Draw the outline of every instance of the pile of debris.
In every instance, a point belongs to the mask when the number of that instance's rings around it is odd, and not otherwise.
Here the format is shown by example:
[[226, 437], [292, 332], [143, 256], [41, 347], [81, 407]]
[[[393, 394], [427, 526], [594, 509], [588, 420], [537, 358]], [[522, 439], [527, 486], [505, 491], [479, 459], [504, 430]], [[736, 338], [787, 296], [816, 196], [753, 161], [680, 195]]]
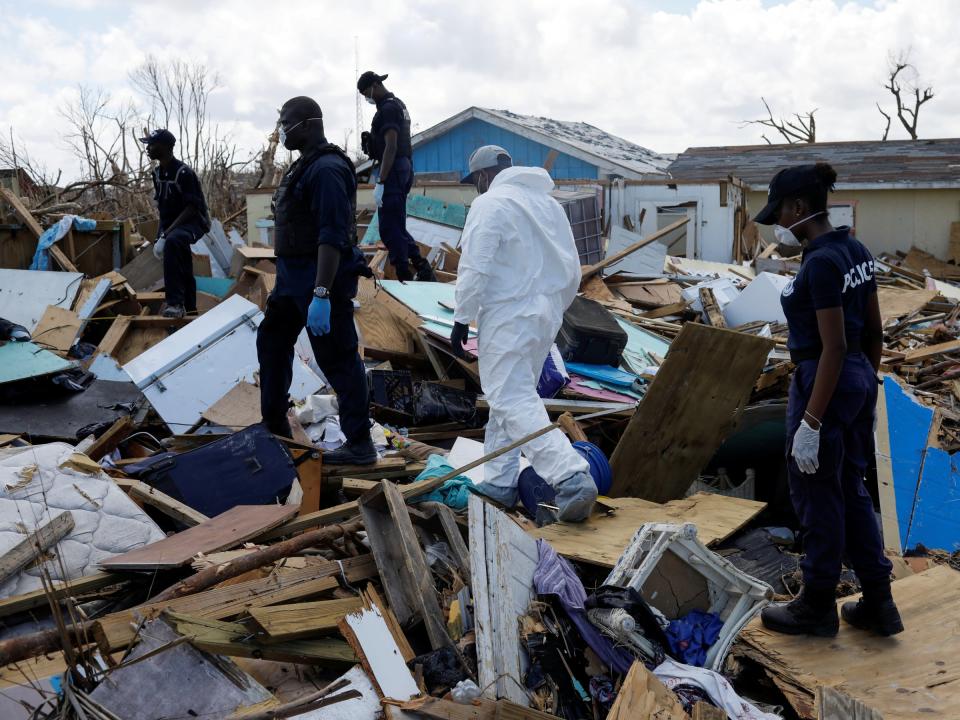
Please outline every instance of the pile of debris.
[[[576, 236], [584, 264], [581, 294], [567, 315], [572, 326], [584, 317], [607, 334], [603, 357], [583, 356], [559, 338], [537, 386], [550, 417], [583, 455], [603, 496], [585, 524], [551, 523], [550, 501], [521, 492], [521, 507], [507, 512], [478, 493], [485, 462], [521, 443], [485, 455], [481, 441], [487, 412], [471, 341], [467, 360], [455, 356], [450, 345], [459, 238], [467, 208], [420, 195], [411, 198], [409, 227], [443, 283], [403, 283], [392, 279], [375, 223], [359, 217], [373, 279], [361, 278], [356, 310], [380, 460], [373, 466], [323, 466], [323, 452], [343, 443], [335, 399], [302, 337], [294, 363], [290, 438], [273, 436], [260, 423], [255, 333], [276, 278], [272, 250], [215, 227], [195, 248], [201, 312], [179, 320], [158, 317], [163, 273], [150, 252], [119, 249], [106, 268], [82, 270], [73, 226], [38, 253], [56, 270], [0, 269], [0, 315], [32, 339], [0, 343], [0, 710], [9, 718], [532, 718], [802, 718], [958, 716], [956, 641], [940, 630], [944, 616], [960, 605], [960, 574], [951, 555], [960, 531], [947, 508], [956, 488], [950, 452], [960, 446], [960, 292], [949, 264], [917, 266], [917, 252], [878, 261], [876, 273], [886, 331], [876, 470], [884, 539], [897, 568], [893, 591], [908, 629], [893, 642], [846, 627], [831, 641], [769, 634], [756, 617], [766, 603], [791, 597], [799, 589], [799, 543], [783, 477], [785, 396], [792, 372], [778, 296], [799, 265], [769, 246], [748, 266], [670, 257], [664, 240], [686, 231], [683, 219], [645, 238], [622, 228]], [[5, 196], [35, 247], [45, 232], [17, 198]], [[601, 216], [569, 205], [597, 200], [588, 194], [566, 193], [568, 216]], [[840, 595], [859, 592], [854, 575], [847, 573]], [[524, 483], [535, 485], [534, 470], [522, 464]]]

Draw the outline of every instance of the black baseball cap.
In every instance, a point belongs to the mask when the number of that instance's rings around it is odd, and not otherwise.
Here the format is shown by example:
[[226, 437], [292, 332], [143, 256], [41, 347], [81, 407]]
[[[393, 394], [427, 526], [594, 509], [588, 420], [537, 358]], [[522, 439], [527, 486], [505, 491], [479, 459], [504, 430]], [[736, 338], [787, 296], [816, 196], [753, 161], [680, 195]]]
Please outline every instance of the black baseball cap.
[[778, 209], [784, 199], [797, 196], [810, 189], [817, 188], [821, 184], [813, 164], [808, 164], [782, 169], [774, 177], [769, 185], [767, 202], [763, 209], [755, 216], [754, 221], [759, 224], [766, 225], [772, 225], [776, 223]]
[[166, 129], [157, 129], [145, 137], [138, 139], [143, 143], [147, 145], [154, 144], [164, 145], [173, 148], [176, 143], [176, 139], [172, 132]]
[[374, 84], [382, 81], [388, 78], [388, 74], [379, 75], [373, 71], [368, 70], [361, 75], [357, 83], [357, 88], [360, 93], [364, 93], [368, 89]]

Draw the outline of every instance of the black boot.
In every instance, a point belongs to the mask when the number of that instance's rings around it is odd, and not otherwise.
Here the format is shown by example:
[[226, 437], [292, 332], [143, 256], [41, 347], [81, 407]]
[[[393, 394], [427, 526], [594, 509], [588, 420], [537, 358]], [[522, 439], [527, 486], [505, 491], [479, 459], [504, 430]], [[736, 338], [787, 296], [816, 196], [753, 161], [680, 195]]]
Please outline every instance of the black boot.
[[432, 267], [426, 259], [422, 258], [418, 258], [412, 262], [417, 270], [415, 277], [417, 281], [424, 282], [437, 282], [437, 278]]
[[839, 629], [839, 620], [835, 603], [831, 599], [828, 605], [822, 602], [816, 605], [810, 604], [803, 593], [788, 604], [768, 606], [761, 611], [761, 618], [764, 626], [768, 629], [785, 634], [796, 635], [806, 634], [822, 637], [834, 637]]
[[353, 442], [348, 441], [338, 449], [322, 453], [322, 463], [332, 465], [374, 465], [378, 460], [378, 455], [371, 438], [367, 436], [364, 440]]
[[871, 601], [862, 596], [857, 602], [845, 602], [841, 609], [841, 615], [845, 622], [859, 629], [871, 631], [883, 636], [890, 636], [902, 632], [904, 628], [899, 612], [892, 598]]
[[396, 276], [399, 281], [406, 282], [413, 280], [414, 277], [410, 270], [408, 263], [404, 263], [395, 265], [395, 270]]

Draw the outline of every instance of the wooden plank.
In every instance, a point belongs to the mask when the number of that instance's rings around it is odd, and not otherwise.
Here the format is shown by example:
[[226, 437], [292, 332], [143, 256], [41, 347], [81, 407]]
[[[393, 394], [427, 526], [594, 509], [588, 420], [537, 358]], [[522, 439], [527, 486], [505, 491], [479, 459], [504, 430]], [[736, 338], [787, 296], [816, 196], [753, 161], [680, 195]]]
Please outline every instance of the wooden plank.
[[342, 478], [341, 489], [344, 494], [348, 496], [359, 496], [373, 489], [378, 486], [379, 482], [374, 480], [355, 478]]
[[98, 438], [85, 450], [84, 454], [91, 459], [98, 462], [105, 456], [114, 451], [120, 443], [130, 435], [134, 428], [134, 422], [130, 416], [126, 415], [117, 420], [111, 427]]
[[[817, 720], [883, 720], [883, 715], [839, 690], [831, 687], [821, 686], [816, 688], [815, 701], [817, 712]], [[720, 717], [720, 720], [726, 720], [725, 714]], [[705, 720], [711, 720], [711, 718], [705, 716]], [[693, 720], [697, 720], [695, 715]]]
[[719, 708], [704, 701], [700, 701], [694, 707], [691, 716], [691, 720], [728, 720], [728, 714]]
[[641, 718], [655, 718], [659, 720], [688, 720], [688, 716], [676, 696], [664, 684], [645, 668], [642, 662], [637, 661], [633, 663], [607, 716], [607, 720], [637, 720]]
[[327, 600], [250, 609], [250, 616], [270, 637], [270, 641], [285, 641], [336, 630], [341, 619], [350, 613], [360, 610], [363, 606], [362, 598], [351, 598]]
[[73, 517], [69, 511], [65, 511], [30, 533], [20, 542], [0, 557], [0, 583], [4, 582], [21, 571], [25, 567], [43, 555], [47, 550], [55, 545], [64, 537], [72, 531], [75, 525]]
[[407, 462], [405, 458], [399, 457], [380, 458], [374, 465], [324, 465], [322, 472], [323, 477], [356, 476], [376, 476], [385, 477], [380, 473], [406, 469]]
[[148, 570], [171, 569], [186, 566], [197, 554], [214, 552], [234, 547], [275, 527], [296, 514], [297, 508], [288, 506], [260, 505], [237, 506], [215, 517], [174, 535], [123, 554], [101, 561], [100, 565], [109, 570]]
[[378, 607], [375, 606], [346, 616], [340, 623], [341, 632], [353, 648], [372, 681], [380, 697], [387, 697], [403, 701], [419, 695], [420, 691], [398, 648], [388, 627]]
[[650, 235], [635, 243], [591, 266], [584, 266], [581, 271], [582, 279], [586, 279], [596, 274], [605, 268], [618, 262], [632, 253], [651, 243], [661, 239], [684, 226], [689, 220], [689, 218], [683, 218]]
[[150, 505], [189, 528], [209, 520], [207, 516], [189, 506], [138, 480], [114, 480], [123, 487], [133, 499], [141, 503]]
[[630, 543], [638, 528], [645, 523], [692, 523], [696, 525], [700, 541], [709, 546], [718, 544], [742, 528], [766, 507], [767, 503], [706, 493], [698, 493], [690, 497], [659, 504], [636, 498], [607, 498], [602, 502], [616, 510], [611, 514], [596, 512], [586, 521], [580, 524], [558, 523], [528, 530], [531, 536], [547, 540], [557, 552], [571, 559], [603, 567], [612, 568]]
[[523, 678], [529, 662], [520, 642], [518, 619], [527, 613], [529, 605], [534, 596], [533, 577], [539, 558], [536, 541], [524, 532], [511, 518], [476, 495], [471, 495], [469, 502], [471, 585], [473, 590], [479, 681], [484, 696], [494, 699], [505, 698], [524, 706], [530, 704], [523, 687]]
[[960, 350], [960, 340], [954, 340], [933, 345], [918, 348], [906, 351], [903, 358], [904, 362], [908, 364], [920, 361], [943, 354], [953, 352]]
[[880, 286], [877, 291], [880, 306], [882, 322], [885, 327], [891, 321], [911, 314], [924, 308], [938, 293], [934, 290], [915, 290], [886, 286]]
[[127, 579], [119, 574], [97, 573], [65, 582], [54, 582], [52, 589], [48, 591], [41, 589], [13, 596], [0, 600], [0, 618], [6, 617], [31, 610], [48, 607], [50, 599], [58, 600], [67, 597], [79, 597], [102, 589], [112, 585], [120, 585], [125, 583]]
[[201, 413], [201, 417], [211, 423], [235, 430], [239, 430], [261, 422], [260, 391], [258, 387], [245, 381], [240, 381], [216, 402]]
[[396, 615], [401, 625], [407, 625], [417, 619], [424, 623], [432, 649], [438, 649], [452, 644], [437, 597], [437, 592], [424, 553], [412, 524], [405, 501], [394, 483], [384, 479], [378, 487], [360, 499], [359, 506], [370, 545], [378, 566], [390, 606]]
[[719, 304], [715, 296], [713, 289], [708, 287], [700, 287], [699, 294], [702, 306], [711, 326], [719, 328], [723, 328], [727, 327], [724, 317], [720, 309]]
[[367, 349], [374, 349], [408, 355], [415, 352], [414, 328], [419, 327], [420, 321], [418, 316], [376, 286], [372, 278], [359, 278], [357, 299], [359, 306], [354, 313], [359, 332], [361, 345]]
[[252, 608], [308, 599], [339, 587], [337, 577], [343, 574], [349, 583], [357, 582], [374, 576], [378, 570], [370, 554], [347, 559], [341, 563], [331, 562], [313, 565], [300, 569], [212, 589], [167, 601], [147, 604], [109, 614], [96, 622], [94, 633], [99, 647], [106, 652], [123, 649], [136, 639], [135, 627], [138, 617], [150, 618], [158, 617], [163, 610], [168, 609], [198, 617], [217, 619], [231, 618]]
[[[960, 635], [948, 628], [960, 609], [960, 573], [944, 564], [892, 583], [893, 597], [905, 622], [905, 631], [890, 639], [841, 623], [837, 637], [826, 639], [778, 634], [764, 628], [757, 617], [740, 633], [732, 652], [739, 659], [758, 663], [782, 690], [800, 717], [816, 717], [814, 688], [821, 686], [833, 687], [877, 712], [886, 720], [915, 720], [922, 717], [960, 718]], [[848, 597], [838, 603], [856, 599]]]
[[73, 345], [77, 338], [82, 322], [75, 312], [55, 306], [48, 306], [32, 334], [32, 342], [65, 356], [67, 352]]
[[735, 425], [774, 344], [773, 340], [687, 322], [672, 344], [645, 396], [620, 439], [611, 459], [613, 482], [610, 494], [614, 496], [635, 496], [661, 503], [682, 496]]
[[[875, 452], [878, 492], [881, 515], [881, 528], [884, 547], [902, 553], [899, 517], [897, 510], [886, 398], [885, 381], [878, 389], [878, 396], [876, 406]], [[885, 373], [882, 377], [888, 377]]]
[[394, 613], [378, 594], [374, 584], [368, 583], [365, 589], [360, 592], [364, 608], [371, 609], [375, 606], [379, 609], [396, 643], [404, 662], [409, 664], [416, 656]]
[[302, 497], [298, 512], [301, 517], [319, 510], [323, 483], [322, 476], [322, 454], [318, 451], [300, 451], [309, 453], [311, 457], [298, 465], [297, 471], [302, 493]]

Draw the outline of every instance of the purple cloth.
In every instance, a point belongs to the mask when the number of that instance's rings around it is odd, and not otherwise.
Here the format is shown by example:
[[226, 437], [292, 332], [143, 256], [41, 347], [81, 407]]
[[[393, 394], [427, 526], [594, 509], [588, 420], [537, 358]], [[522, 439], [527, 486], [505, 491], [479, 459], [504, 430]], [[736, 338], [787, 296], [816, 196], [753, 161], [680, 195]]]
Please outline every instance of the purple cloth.
[[586, 616], [585, 603], [587, 595], [581, 581], [568, 561], [557, 554], [550, 544], [541, 538], [538, 542], [539, 561], [534, 574], [534, 586], [538, 594], [556, 596], [586, 643], [595, 651], [602, 661], [616, 673], [626, 674], [635, 660], [634, 656], [623, 649], [615, 647], [611, 641], [599, 632]]

